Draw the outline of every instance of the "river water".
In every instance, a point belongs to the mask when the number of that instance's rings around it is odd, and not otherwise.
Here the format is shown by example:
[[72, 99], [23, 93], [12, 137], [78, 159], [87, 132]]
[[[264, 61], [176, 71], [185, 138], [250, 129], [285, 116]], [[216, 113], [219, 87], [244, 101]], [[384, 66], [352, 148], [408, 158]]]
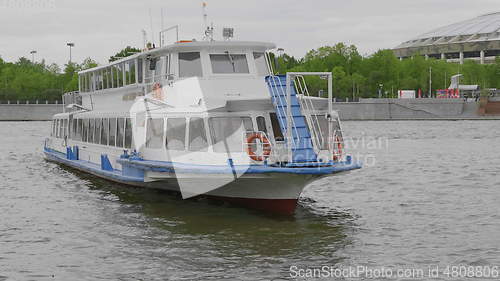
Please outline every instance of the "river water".
[[[306, 273], [323, 266], [338, 269], [364, 267], [375, 275], [378, 270], [423, 270], [426, 276], [406, 276], [406, 280], [429, 280], [427, 268], [439, 265], [439, 280], [464, 280], [445, 275], [447, 266], [479, 266], [482, 273], [500, 265], [500, 121], [393, 121], [389, 122], [344, 122], [345, 134], [353, 138], [348, 141], [350, 152], [365, 162], [363, 169], [320, 180], [307, 188], [302, 195], [298, 209], [293, 217], [274, 216], [210, 201], [182, 201], [178, 196], [164, 192], [125, 187], [90, 177], [45, 161], [42, 154], [42, 142], [51, 125], [47, 122], [0, 122], [0, 280], [285, 280], [291, 277], [305, 277]], [[353, 280], [382, 279], [366, 275], [343, 276]]]

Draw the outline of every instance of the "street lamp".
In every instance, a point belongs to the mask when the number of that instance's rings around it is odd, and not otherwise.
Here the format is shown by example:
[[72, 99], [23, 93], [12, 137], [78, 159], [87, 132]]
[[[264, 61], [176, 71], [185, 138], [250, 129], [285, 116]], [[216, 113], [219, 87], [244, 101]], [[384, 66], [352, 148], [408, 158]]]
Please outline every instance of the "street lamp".
[[382, 92], [383, 84], [379, 84], [379, 90], [378, 94], [379, 98], [382, 98]]
[[30, 53], [32, 56], [32, 63], [34, 64], [35, 61], [34, 56], [37, 52], [36, 50], [32, 50]]
[[74, 43], [70, 42], [68, 42], [67, 45], [69, 48], [70, 52], [69, 63], [71, 63], [72, 59], [72, 47], [76, 46], [75, 45]]

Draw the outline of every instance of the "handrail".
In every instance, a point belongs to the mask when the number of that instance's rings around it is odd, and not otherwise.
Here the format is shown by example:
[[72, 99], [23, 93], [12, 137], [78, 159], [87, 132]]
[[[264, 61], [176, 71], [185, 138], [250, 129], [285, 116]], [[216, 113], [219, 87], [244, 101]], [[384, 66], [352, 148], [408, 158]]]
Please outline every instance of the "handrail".
[[[312, 100], [308, 99], [303, 100], [299, 99], [301, 104], [306, 110], [310, 112], [309, 117], [311, 121], [313, 135], [313, 139], [315, 142], [316, 146], [320, 151], [323, 146], [324, 138], [319, 121], [318, 116], [311, 113], [316, 111], [315, 110]], [[296, 80], [295, 86], [298, 93], [300, 89], [301, 94], [305, 96], [310, 97], [310, 96], [304, 76], [300, 75], [295, 78], [295, 82]], [[309, 105], [308, 103], [309, 100]]]
[[[340, 130], [334, 130], [332, 135], [330, 136], [334, 139], [332, 140], [334, 141], [330, 142], [330, 146], [333, 145], [332, 147], [328, 147], [331, 153], [331, 158], [334, 159], [336, 158], [338, 162], [342, 161], [342, 157], [344, 151], [339, 150], [339, 147], [343, 150], [345, 149], [342, 130], [340, 127], [340, 123], [339, 125]], [[339, 136], [339, 140], [337, 142], [337, 136]], [[338, 145], [340, 144], [341, 146]]]
[[275, 74], [273, 67], [271, 63], [271, 60], [268, 52], [264, 52], [264, 57], [265, 55], [267, 70], [268, 68], [269, 75], [274, 76]]
[[[333, 98], [333, 80], [331, 72], [287, 72], [287, 81], [293, 80], [295, 81], [297, 77], [303, 77], [298, 80], [303, 79], [305, 89], [302, 90], [308, 91], [303, 76], [315, 76], [326, 77], [328, 80], [328, 106], [327, 117], [329, 129], [328, 131], [331, 132], [333, 131], [333, 122], [331, 118], [333, 114], [333, 106], [332, 102]], [[312, 124], [313, 130], [313, 135], [318, 134], [314, 128], [314, 124]], [[319, 121], [318, 121], [319, 133], [322, 134], [321, 129], [319, 125]], [[329, 148], [330, 153], [334, 152]], [[312, 100], [310, 100], [311, 104], [312, 106]], [[300, 84], [299, 87], [303, 87]], [[308, 116], [305, 113], [304, 116]], [[307, 92], [308, 96], [310, 94]], [[287, 94], [290, 95], [290, 93]], [[317, 118], [317, 116], [314, 117]], [[317, 144], [317, 139], [316, 142]], [[322, 147], [317, 147], [320, 148]]]

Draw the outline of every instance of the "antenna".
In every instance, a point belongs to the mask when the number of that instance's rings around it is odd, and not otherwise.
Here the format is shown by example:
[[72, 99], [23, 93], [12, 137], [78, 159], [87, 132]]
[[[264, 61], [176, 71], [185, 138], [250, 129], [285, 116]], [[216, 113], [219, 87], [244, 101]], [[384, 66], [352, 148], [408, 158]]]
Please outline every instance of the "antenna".
[[154, 46], [154, 37], [153, 26], [153, 22], [151, 8], [149, 8], [150, 25], [151, 31], [151, 42]]
[[[164, 8], [161, 8], [161, 29], [159, 30], [164, 30]], [[160, 34], [159, 41], [159, 45], [162, 46], [164, 45], [164, 39], [161, 33]]]
[[213, 32], [214, 28], [213, 27], [213, 22], [210, 27], [209, 25], [208, 27], [208, 21], [207, 9], [207, 4], [206, 2], [202, 2], [202, 7], [204, 26], [204, 33], [203, 40], [206, 40], [213, 41]]
[[143, 41], [143, 47], [145, 50], [147, 43], [147, 33], [144, 29], [140, 30], [142, 31]]
[[207, 12], [206, 10], [207, 4], [206, 2], [202, 2], [202, 8], [203, 18], [204, 30], [207, 30], [208, 28], [207, 18], [208, 18]]

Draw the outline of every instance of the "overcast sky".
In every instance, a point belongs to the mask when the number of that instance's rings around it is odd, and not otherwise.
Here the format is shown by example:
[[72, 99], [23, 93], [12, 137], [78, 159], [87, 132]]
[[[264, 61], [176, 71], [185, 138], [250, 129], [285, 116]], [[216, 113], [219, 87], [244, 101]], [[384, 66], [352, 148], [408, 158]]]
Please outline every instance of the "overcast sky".
[[[306, 1], [284, 0], [256, 0], [250, 1], [228, 0], [207, 0], [209, 21], [214, 23], [216, 38], [220, 38], [224, 26], [234, 27], [236, 40], [272, 41], [292, 55], [302, 57], [309, 50], [325, 45], [341, 42], [357, 45], [362, 54], [369, 54], [379, 49], [389, 48], [438, 27], [474, 17], [482, 14], [500, 11], [500, 0], [312, 0]], [[67, 62], [69, 57], [67, 42], [74, 42], [73, 60], [79, 62], [89, 56], [104, 64], [108, 57], [127, 45], [142, 47], [142, 28], [151, 36], [151, 27], [149, 13], [151, 8], [153, 21], [153, 30], [156, 41], [161, 24], [161, 7], [165, 10], [164, 27], [180, 24], [180, 39], [201, 39], [203, 20], [200, 0], [120, 0], [0, 0], [0, 57], [11, 62], [21, 56], [31, 58], [30, 51], [37, 50], [36, 60], [43, 58], [49, 63], [55, 62], [61, 65]]]

